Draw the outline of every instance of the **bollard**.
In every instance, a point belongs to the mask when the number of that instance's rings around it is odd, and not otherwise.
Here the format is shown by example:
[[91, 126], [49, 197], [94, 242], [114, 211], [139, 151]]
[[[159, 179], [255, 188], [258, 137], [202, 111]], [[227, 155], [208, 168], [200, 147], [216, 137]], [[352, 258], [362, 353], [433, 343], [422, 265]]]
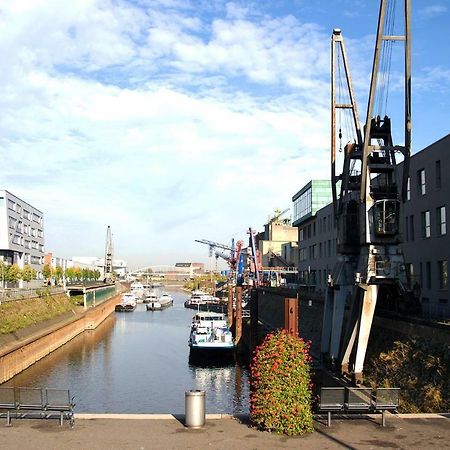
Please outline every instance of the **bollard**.
[[189, 428], [200, 428], [204, 426], [205, 422], [205, 391], [197, 390], [191, 390], [185, 392], [185, 426]]

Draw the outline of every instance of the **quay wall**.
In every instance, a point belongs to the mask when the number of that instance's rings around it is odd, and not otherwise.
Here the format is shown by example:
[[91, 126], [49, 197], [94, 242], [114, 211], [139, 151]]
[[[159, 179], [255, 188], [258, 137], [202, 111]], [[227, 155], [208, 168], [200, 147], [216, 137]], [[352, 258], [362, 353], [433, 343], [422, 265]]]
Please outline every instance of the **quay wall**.
[[62, 323], [50, 327], [36, 335], [14, 342], [14, 344], [0, 350], [0, 383], [7, 381], [39, 360], [43, 358], [75, 337], [86, 330], [93, 330], [110, 315], [114, 310], [115, 306], [118, 302], [120, 295], [117, 295], [96, 306]]

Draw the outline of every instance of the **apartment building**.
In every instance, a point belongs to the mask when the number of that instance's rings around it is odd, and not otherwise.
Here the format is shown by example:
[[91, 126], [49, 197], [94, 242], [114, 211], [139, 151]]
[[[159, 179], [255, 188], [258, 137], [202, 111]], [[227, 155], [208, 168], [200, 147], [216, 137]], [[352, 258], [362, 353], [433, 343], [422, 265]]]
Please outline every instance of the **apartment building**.
[[[450, 199], [450, 179], [446, 176], [450, 170], [450, 134], [411, 156], [407, 198], [403, 206], [402, 227], [402, 247], [405, 258], [406, 269], [412, 286], [420, 291], [420, 297], [424, 314], [433, 317], [450, 317], [450, 307], [448, 273], [448, 262], [450, 258], [450, 242], [446, 220]], [[323, 180], [313, 180], [293, 196], [294, 208], [294, 220], [293, 225], [298, 227], [299, 275], [299, 283], [307, 286], [319, 293], [325, 293], [327, 286], [327, 279], [337, 261], [336, 246], [336, 231], [331, 200], [331, 185]]]
[[39, 210], [6, 190], [0, 190], [0, 260], [9, 265], [16, 264], [22, 269], [25, 265], [29, 265], [38, 272], [38, 277], [42, 279], [42, 269], [44, 254], [44, 226], [43, 213]]

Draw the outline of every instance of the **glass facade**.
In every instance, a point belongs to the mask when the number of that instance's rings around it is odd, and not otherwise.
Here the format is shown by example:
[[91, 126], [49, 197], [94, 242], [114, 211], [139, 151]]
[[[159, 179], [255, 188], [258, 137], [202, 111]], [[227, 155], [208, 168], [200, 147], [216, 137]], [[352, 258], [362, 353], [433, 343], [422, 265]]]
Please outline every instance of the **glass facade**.
[[328, 180], [312, 180], [300, 191], [292, 198], [294, 204], [293, 225], [296, 226], [305, 220], [315, 215], [318, 210], [332, 202], [331, 182]]

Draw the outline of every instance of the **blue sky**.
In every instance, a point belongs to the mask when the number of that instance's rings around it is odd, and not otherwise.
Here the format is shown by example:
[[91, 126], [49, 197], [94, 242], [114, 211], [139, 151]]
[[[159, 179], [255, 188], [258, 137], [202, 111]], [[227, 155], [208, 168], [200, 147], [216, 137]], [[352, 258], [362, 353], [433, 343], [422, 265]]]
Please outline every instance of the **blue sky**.
[[[46, 250], [61, 256], [103, 255], [107, 224], [113, 230], [116, 257], [126, 259], [132, 267], [189, 260], [207, 261], [207, 249], [193, 240], [206, 239], [222, 242], [245, 238], [248, 227], [260, 229], [274, 209], [291, 207], [291, 198], [310, 178], [329, 178], [329, 134], [330, 36], [334, 26], [343, 29], [360, 115], [364, 120], [379, 6], [377, 1], [347, 0], [236, 1], [176, 0], [76, 0], [69, 2], [46, 0], [5, 0], [0, 5], [0, 52], [3, 61], [0, 77], [0, 142], [3, 158], [0, 185], [45, 212]], [[447, 44], [450, 27], [450, 1], [412, 0], [413, 152], [449, 133], [450, 87], [450, 52]], [[393, 59], [389, 113], [401, 115], [401, 69], [398, 55]], [[395, 122], [394, 139], [401, 145], [401, 122]]]

